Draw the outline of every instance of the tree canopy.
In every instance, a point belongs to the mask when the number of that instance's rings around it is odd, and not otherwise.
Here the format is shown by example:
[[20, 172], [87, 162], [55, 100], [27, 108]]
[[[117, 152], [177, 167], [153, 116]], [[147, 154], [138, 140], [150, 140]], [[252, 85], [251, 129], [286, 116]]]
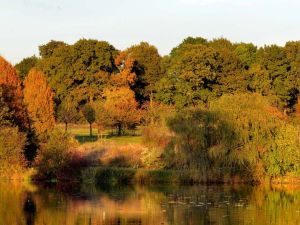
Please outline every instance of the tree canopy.
[[24, 101], [27, 108], [28, 114], [35, 130], [39, 134], [44, 134], [54, 128], [55, 123], [54, 112], [54, 105], [53, 100], [54, 94], [51, 89], [51, 88], [48, 84], [46, 79], [43, 73], [37, 69], [33, 67], [30, 71], [24, 82]]

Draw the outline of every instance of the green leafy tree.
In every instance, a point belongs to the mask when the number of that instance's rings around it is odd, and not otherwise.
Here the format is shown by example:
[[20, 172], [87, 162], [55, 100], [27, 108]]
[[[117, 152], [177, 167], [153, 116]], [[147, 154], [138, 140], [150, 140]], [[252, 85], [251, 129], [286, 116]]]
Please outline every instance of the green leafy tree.
[[39, 46], [39, 51], [40, 55], [42, 58], [46, 58], [51, 57], [55, 50], [56, 49], [60, 47], [67, 46], [67, 44], [61, 41], [58, 41], [52, 40], [46, 44]]
[[239, 59], [244, 70], [248, 70], [253, 63], [255, 63], [256, 59], [256, 57], [257, 47], [255, 46], [251, 43], [240, 43], [236, 45], [234, 51], [236, 55]]
[[130, 57], [134, 61], [133, 72], [136, 74], [137, 78], [132, 88], [135, 92], [138, 100], [142, 102], [146, 100], [152, 100], [156, 82], [162, 77], [161, 60], [161, 56], [160, 56], [156, 47], [145, 42], [141, 42], [140, 44], [132, 46], [125, 51]]
[[290, 69], [291, 71], [291, 66], [288, 60], [286, 53], [283, 48], [275, 45], [265, 46], [264, 48], [260, 48], [257, 53], [257, 62], [261, 65], [262, 69], [266, 70], [268, 74], [266, 78], [269, 80], [270, 86], [270, 92], [269, 90], [270, 95], [274, 97], [276, 101], [277, 106], [284, 110], [292, 107], [296, 104], [298, 91], [296, 86], [296, 82], [294, 82], [294, 76], [291, 76]]
[[36, 66], [38, 61], [38, 59], [34, 54], [33, 56], [22, 59], [22, 61], [21, 61], [15, 65], [16, 70], [17, 68], [18, 74], [21, 80], [24, 80], [28, 73], [29, 73], [30, 69]]
[[86, 119], [90, 126], [90, 137], [92, 137], [92, 125], [95, 121], [96, 120], [96, 116], [94, 108], [89, 104], [85, 105], [82, 109], [82, 114], [83, 114], [85, 119]]
[[47, 54], [43, 57], [44, 53], [41, 53], [42, 58], [39, 64], [39, 66], [45, 74], [51, 86], [54, 90], [56, 94], [55, 98], [57, 102], [61, 102], [65, 97], [70, 96], [81, 106], [87, 103], [101, 98], [103, 89], [106, 84], [110, 74], [117, 69], [114, 63], [114, 59], [118, 51], [111, 45], [107, 42], [94, 40], [81, 39], [73, 45], [62, 45], [51, 50], [51, 54]]
[[[217, 94], [213, 92], [214, 87], [218, 82], [218, 64], [219, 57], [217, 52], [211, 48], [201, 44], [194, 45], [190, 44], [187, 44], [176, 50], [176, 54], [172, 55], [170, 59], [170, 65], [167, 71], [167, 77], [162, 80], [163, 83], [158, 85], [158, 92], [162, 92], [156, 96], [168, 96], [169, 94], [173, 95], [173, 102], [180, 107], [199, 104], [200, 103], [207, 103], [209, 99], [213, 98]], [[169, 99], [159, 99], [167, 104]], [[167, 86], [171, 89], [166, 89]]]

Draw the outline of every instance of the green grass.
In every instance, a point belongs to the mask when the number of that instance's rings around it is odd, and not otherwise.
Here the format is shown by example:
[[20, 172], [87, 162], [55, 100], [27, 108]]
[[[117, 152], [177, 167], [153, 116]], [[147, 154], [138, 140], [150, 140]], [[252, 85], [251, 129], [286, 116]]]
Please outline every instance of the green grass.
[[110, 141], [111, 141], [118, 144], [138, 144], [142, 143], [142, 137], [140, 136], [121, 136], [119, 137], [115, 136], [111, 136], [113, 137], [109, 137], [105, 140]]
[[[103, 138], [102, 140], [106, 142], [113, 142], [117, 144], [138, 144], [142, 143], [142, 137], [140, 136], [112, 136], [106, 135], [108, 136], [103, 136]], [[89, 135], [75, 135], [75, 137], [79, 142], [80, 143], [84, 144], [82, 143], [94, 142], [99, 140], [101, 139], [97, 137], [99, 136], [94, 136], [90, 137]]]
[[[134, 131], [127, 135], [121, 136], [116, 136], [113, 132], [112, 130], [107, 130], [103, 132], [102, 137], [103, 141], [107, 141], [112, 142], [119, 144], [140, 144], [142, 141], [141, 133], [141, 129], [136, 129], [138, 130]], [[93, 135], [91, 138], [90, 135], [89, 124], [81, 124], [79, 125], [69, 125], [68, 133], [69, 131], [79, 142], [80, 143], [94, 142], [99, 140], [100, 136], [99, 134], [98, 136], [98, 129], [94, 128], [92, 130]], [[64, 124], [60, 124], [56, 126], [58, 127], [58, 128], [63, 130], [64, 128]]]

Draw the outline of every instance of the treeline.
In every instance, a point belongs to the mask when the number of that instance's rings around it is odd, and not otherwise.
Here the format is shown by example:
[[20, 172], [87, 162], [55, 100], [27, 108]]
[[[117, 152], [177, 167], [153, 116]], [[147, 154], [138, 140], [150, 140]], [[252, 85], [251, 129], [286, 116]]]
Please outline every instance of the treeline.
[[31, 68], [36, 67], [42, 72], [54, 93], [54, 107], [57, 120], [66, 124], [73, 122], [84, 121], [83, 108], [92, 109], [88, 120], [91, 124], [96, 121], [100, 130], [106, 127], [116, 127], [120, 135], [125, 128], [131, 129], [141, 122], [142, 113], [139, 109], [151, 108], [150, 102], [157, 102], [174, 106], [178, 109], [202, 105], [208, 107], [210, 102], [225, 94], [242, 93], [258, 93], [272, 99], [272, 104], [286, 114], [295, 112], [300, 86], [298, 73], [300, 69], [300, 42], [287, 42], [284, 47], [272, 45], [259, 48], [250, 43], [232, 43], [228, 40], [222, 38], [210, 40], [199, 37], [195, 38], [189, 37], [173, 49], [169, 55], [162, 57], [154, 46], [144, 42], [121, 51], [105, 41], [90, 40], [82, 39], [72, 45], [59, 41], [52, 41], [39, 47], [40, 53], [39, 57], [34, 56], [26, 58], [16, 65], [20, 79], [24, 80]]
[[[54, 131], [55, 123], [60, 122], [65, 123], [67, 131], [69, 123], [96, 123], [100, 134], [108, 128], [115, 128], [119, 135], [140, 125], [145, 127], [143, 135], [151, 151], [145, 154], [145, 163], [151, 168], [195, 169], [202, 172], [205, 181], [208, 176], [222, 179], [220, 171], [227, 171], [229, 175], [242, 174], [256, 179], [267, 176], [283, 176], [300, 172], [298, 166], [300, 162], [298, 124], [295, 115], [300, 113], [298, 101], [300, 86], [298, 73], [300, 72], [300, 42], [289, 42], [283, 47], [274, 45], [258, 48], [250, 43], [232, 43], [224, 38], [211, 40], [189, 37], [171, 51], [169, 55], [162, 57], [154, 46], [144, 42], [121, 51], [104, 41], [82, 39], [72, 45], [57, 41], [52, 41], [39, 47], [40, 53], [39, 57], [34, 56], [24, 59], [14, 67], [0, 57], [0, 100], [1, 110], [0, 114], [2, 131], [0, 143], [1, 151], [6, 152], [0, 161], [9, 165], [10, 152], [16, 151], [19, 158], [10, 159], [21, 163], [20, 167], [33, 161], [44, 177], [63, 177], [61, 167], [66, 174], [73, 165], [83, 165], [79, 158], [65, 149], [73, 148], [74, 143], [67, 133], [58, 133]], [[10, 143], [13, 150], [7, 150]]]
[[[36, 66], [44, 73], [55, 94], [55, 100], [56, 108], [67, 99], [73, 101], [80, 107], [88, 103], [105, 99], [104, 92], [107, 87], [127, 85], [134, 93], [139, 106], [151, 99], [168, 104], [174, 104], [179, 107], [193, 106], [201, 104], [206, 105], [211, 101], [227, 93], [242, 92], [259, 93], [265, 96], [271, 96], [275, 105], [283, 111], [294, 112], [299, 92], [299, 80], [298, 75], [300, 68], [300, 60], [299, 56], [300, 42], [287, 42], [284, 47], [273, 45], [258, 48], [250, 43], [232, 43], [228, 40], [223, 38], [211, 40], [210, 41], [200, 37], [196, 38], [189, 37], [171, 51], [169, 55], [161, 57], [155, 47], [144, 42], [133, 46], [123, 51], [117, 50], [106, 41], [88, 40], [82, 39], [72, 45], [57, 41], [52, 41], [40, 47], [40, 57], [28, 57], [16, 65], [22, 80], [27, 75], [30, 68]], [[119, 79], [117, 74], [122, 74], [124, 79]]]

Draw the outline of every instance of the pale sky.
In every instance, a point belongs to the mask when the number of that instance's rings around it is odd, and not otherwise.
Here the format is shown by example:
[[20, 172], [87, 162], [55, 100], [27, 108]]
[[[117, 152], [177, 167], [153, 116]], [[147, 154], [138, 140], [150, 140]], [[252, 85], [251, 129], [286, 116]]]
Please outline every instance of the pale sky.
[[258, 46], [275, 43], [281, 45], [290, 40], [300, 40], [300, 0], [0, 0], [0, 54], [13, 63], [18, 62], [23, 58], [34, 54], [38, 55], [38, 46], [47, 42], [52, 39], [64, 41], [71, 44], [81, 38], [89, 38], [108, 41], [119, 49], [124, 49], [133, 44], [137, 44], [142, 41], [146, 41], [156, 46], [162, 55], [168, 54], [172, 48], [179, 44], [186, 36], [200, 36], [210, 39], [220, 37], [224, 37], [234, 42], [252, 42]]

